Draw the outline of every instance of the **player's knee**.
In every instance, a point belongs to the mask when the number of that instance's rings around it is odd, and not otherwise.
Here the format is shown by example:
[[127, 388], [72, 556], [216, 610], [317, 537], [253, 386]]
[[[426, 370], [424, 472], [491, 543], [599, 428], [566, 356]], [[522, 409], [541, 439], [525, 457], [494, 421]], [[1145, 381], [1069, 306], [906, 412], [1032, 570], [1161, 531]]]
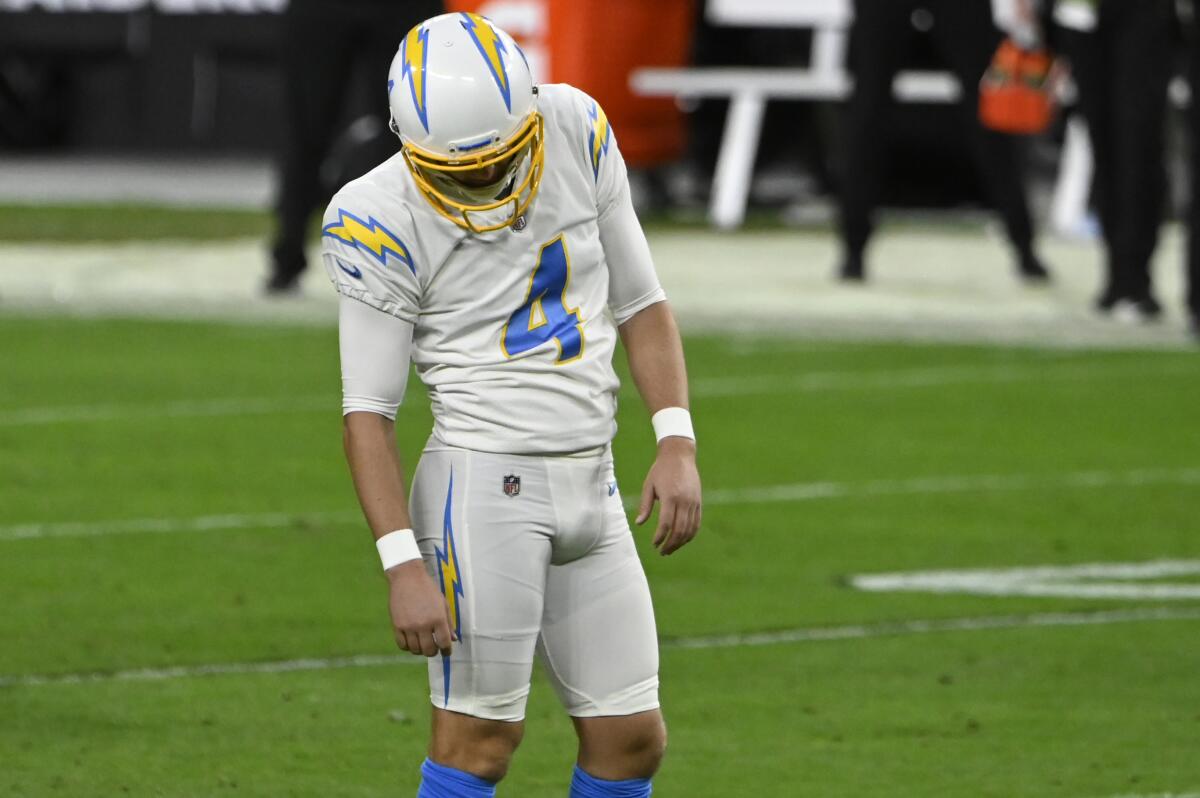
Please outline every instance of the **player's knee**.
[[600, 730], [593, 729], [582, 741], [580, 763], [586, 771], [597, 777], [615, 780], [652, 777], [657, 771], [664, 757], [667, 743], [667, 734], [665, 724], [657, 712], [643, 717], [623, 719], [614, 728], [604, 727]]
[[661, 718], [657, 718], [655, 723], [648, 723], [630, 740], [631, 752], [631, 757], [636, 763], [635, 769], [641, 772], [637, 775], [647, 777], [652, 776], [658, 769], [666, 753], [667, 741], [667, 731], [665, 723]]
[[665, 724], [660, 715], [655, 714], [647, 717], [628, 732], [623, 741], [623, 749], [621, 757], [624, 761], [624, 770], [628, 778], [649, 778], [657, 772], [665, 755], [667, 743], [667, 733]]
[[523, 723], [490, 723], [477, 725], [467, 733], [435, 735], [431, 749], [431, 757], [435, 762], [461, 770], [492, 782], [499, 782], [506, 774], [513, 755], [523, 736]]
[[480, 741], [478, 753], [481, 760], [480, 767], [484, 771], [483, 776], [493, 781], [498, 781], [504, 778], [512, 758], [523, 737], [523, 724], [504, 724], [502, 729]]

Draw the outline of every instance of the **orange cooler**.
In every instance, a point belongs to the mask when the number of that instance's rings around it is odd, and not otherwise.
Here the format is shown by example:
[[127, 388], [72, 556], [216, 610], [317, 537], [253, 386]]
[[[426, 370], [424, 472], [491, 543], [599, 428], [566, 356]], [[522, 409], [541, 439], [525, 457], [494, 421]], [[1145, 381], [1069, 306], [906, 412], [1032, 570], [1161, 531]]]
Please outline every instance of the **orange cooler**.
[[685, 142], [685, 119], [671, 98], [642, 98], [629, 89], [629, 74], [636, 68], [646, 66], [680, 67], [689, 63], [696, 15], [696, 0], [492, 0], [485, 2], [451, 0], [446, 4], [450, 11], [472, 11], [488, 17], [516, 38], [529, 55], [539, 82], [567, 82], [587, 92], [602, 105], [612, 123], [626, 161], [633, 167], [648, 167], [680, 158]]

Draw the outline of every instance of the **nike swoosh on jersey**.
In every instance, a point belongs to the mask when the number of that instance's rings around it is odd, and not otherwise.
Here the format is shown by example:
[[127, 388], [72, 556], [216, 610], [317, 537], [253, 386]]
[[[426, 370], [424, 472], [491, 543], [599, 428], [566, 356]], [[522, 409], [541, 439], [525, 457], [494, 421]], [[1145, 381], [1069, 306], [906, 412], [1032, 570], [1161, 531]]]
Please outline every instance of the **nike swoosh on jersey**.
[[363, 275], [361, 270], [356, 266], [352, 268], [347, 266], [339, 259], [336, 258], [339, 268], [348, 275], [353, 278], [361, 280]]

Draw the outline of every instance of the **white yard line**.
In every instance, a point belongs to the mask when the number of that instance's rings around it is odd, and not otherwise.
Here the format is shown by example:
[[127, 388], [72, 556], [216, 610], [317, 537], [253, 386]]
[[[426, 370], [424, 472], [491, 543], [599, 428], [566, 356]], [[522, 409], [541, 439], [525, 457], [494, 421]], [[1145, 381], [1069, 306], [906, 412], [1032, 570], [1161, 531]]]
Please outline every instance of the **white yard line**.
[[229, 514], [189, 517], [145, 518], [92, 522], [27, 523], [0, 527], [0, 541], [12, 541], [47, 538], [99, 537], [112, 535], [142, 533], [179, 533], [242, 529], [279, 528], [349, 522], [361, 517], [360, 512], [343, 511], [304, 513], [267, 513]]
[[[1110, 487], [1142, 487], [1158, 485], [1200, 485], [1200, 468], [1144, 469], [1122, 471], [1089, 471], [1057, 474], [964, 475], [860, 482], [813, 482], [709, 491], [704, 498], [705, 506], [782, 503], [889, 496], [1006, 492], [1065, 489], [1092, 489]], [[0, 542], [48, 538], [90, 537], [137, 533], [162, 533], [267, 528], [350, 522], [359, 518], [357, 511], [339, 511], [296, 513], [271, 512], [183, 517], [144, 518], [106, 521], [36, 522], [0, 526]], [[627, 507], [636, 506], [637, 497], [627, 497]]]
[[21, 676], [0, 676], [0, 688], [16, 686], [37, 686], [55, 684], [80, 684], [114, 682], [160, 681], [205, 676], [265, 673], [269, 674], [305, 671], [319, 671], [401, 664], [425, 664], [424, 658], [395, 654], [380, 654], [325, 658], [307, 658], [281, 661], [225, 663], [157, 668], [143, 668], [106, 672], [88, 672], [61, 674], [40, 674]]
[[[1122, 609], [1095, 612], [1051, 613], [899, 621], [870, 624], [801, 628], [771, 632], [675, 638], [661, 641], [662, 649], [715, 649], [771, 646], [798, 643], [920, 635], [936, 633], [1086, 626], [1163, 621], [1200, 620], [1200, 608], [1175, 608]], [[374, 654], [327, 658], [307, 658], [267, 662], [224, 663], [156, 668], [142, 668], [105, 672], [11, 675], [0, 676], [0, 688], [121, 682], [157, 681], [219, 675], [266, 674], [404, 665], [425, 665], [425, 659], [403, 654]]]
[[1178, 608], [1124, 609], [1089, 612], [1067, 612], [1024, 615], [981, 616], [961, 618], [899, 621], [887, 623], [808, 628], [753, 634], [741, 634], [674, 639], [662, 642], [664, 648], [702, 649], [776, 645], [791, 643], [914, 635], [943, 632], [974, 631], [1051, 627], [1107, 625], [1123, 623], [1176, 620], [1200, 620], [1200, 607]]
[[296, 412], [324, 411], [335, 414], [338, 410], [338, 397], [332, 393], [324, 396], [223, 398], [208, 400], [176, 401], [159, 404], [109, 404], [38, 407], [0, 411], [0, 427], [37, 426], [79, 422], [114, 421], [139, 421], [154, 418], [188, 418], [246, 416]]
[[777, 393], [936, 387], [957, 384], [995, 384], [1029, 382], [1057, 382], [1129, 376], [1140, 377], [1184, 374], [1195, 375], [1197, 368], [1194, 363], [1171, 363], [1153, 364], [1129, 362], [1102, 364], [1047, 363], [1034, 368], [1017, 364], [973, 365], [910, 368], [885, 371], [844, 371], [814, 372], [789, 375], [771, 375], [736, 377], [698, 378], [691, 382], [690, 388], [693, 395], [709, 398]]
[[960, 593], [973, 595], [1168, 601], [1173, 600], [1200, 600], [1200, 582], [1167, 583], [1154, 581], [1170, 577], [1200, 577], [1200, 560], [1187, 560], [1155, 560], [1143, 562], [1117, 562], [1007, 568], [967, 569], [861, 574], [852, 576], [848, 582], [856, 589], [871, 592], [918, 592], [939, 594]]
[[737, 504], [785, 503], [828, 499], [888, 496], [1002, 492], [1073, 488], [1084, 489], [1111, 487], [1140, 487], [1156, 485], [1200, 485], [1200, 468], [1142, 469], [1123, 471], [1089, 471], [1055, 474], [961, 475], [861, 482], [815, 482], [708, 491], [704, 498], [706, 505]]
[[[798, 374], [699, 378], [692, 381], [690, 392], [696, 398], [716, 398], [783, 393], [812, 393], [840, 391], [937, 387], [956, 384], [991, 384], [1085, 380], [1118, 377], [1151, 377], [1195, 374], [1196, 364], [1182, 362], [1151, 364], [1135, 362], [1119, 362], [1104, 364], [1056, 364], [1032, 368], [1018, 364], [964, 365], [873, 371], [858, 370], [813, 372]], [[65, 423], [114, 421], [138, 421], [154, 418], [201, 418], [300, 412], [339, 412], [339, 397], [335, 392], [322, 395], [283, 397], [231, 397], [203, 400], [174, 401], [158, 404], [110, 404], [46, 406], [0, 410], [0, 427], [41, 426]], [[631, 388], [626, 388], [621, 394], [630, 399], [637, 395]]]
[[1200, 798], [1200, 792], [1189, 792], [1185, 793], [1161, 793], [1139, 794], [1125, 794], [1110, 796], [1107, 798]]

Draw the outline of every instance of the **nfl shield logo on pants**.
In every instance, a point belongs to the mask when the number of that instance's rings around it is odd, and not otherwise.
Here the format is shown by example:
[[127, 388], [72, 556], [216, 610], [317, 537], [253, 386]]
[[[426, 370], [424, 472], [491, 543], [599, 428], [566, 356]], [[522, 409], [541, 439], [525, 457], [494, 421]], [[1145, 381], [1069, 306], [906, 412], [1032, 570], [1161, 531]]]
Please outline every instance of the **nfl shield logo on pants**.
[[520, 476], [514, 475], [507, 475], [503, 477], [503, 491], [506, 496], [515, 497], [519, 495], [521, 487], [521, 480]]

